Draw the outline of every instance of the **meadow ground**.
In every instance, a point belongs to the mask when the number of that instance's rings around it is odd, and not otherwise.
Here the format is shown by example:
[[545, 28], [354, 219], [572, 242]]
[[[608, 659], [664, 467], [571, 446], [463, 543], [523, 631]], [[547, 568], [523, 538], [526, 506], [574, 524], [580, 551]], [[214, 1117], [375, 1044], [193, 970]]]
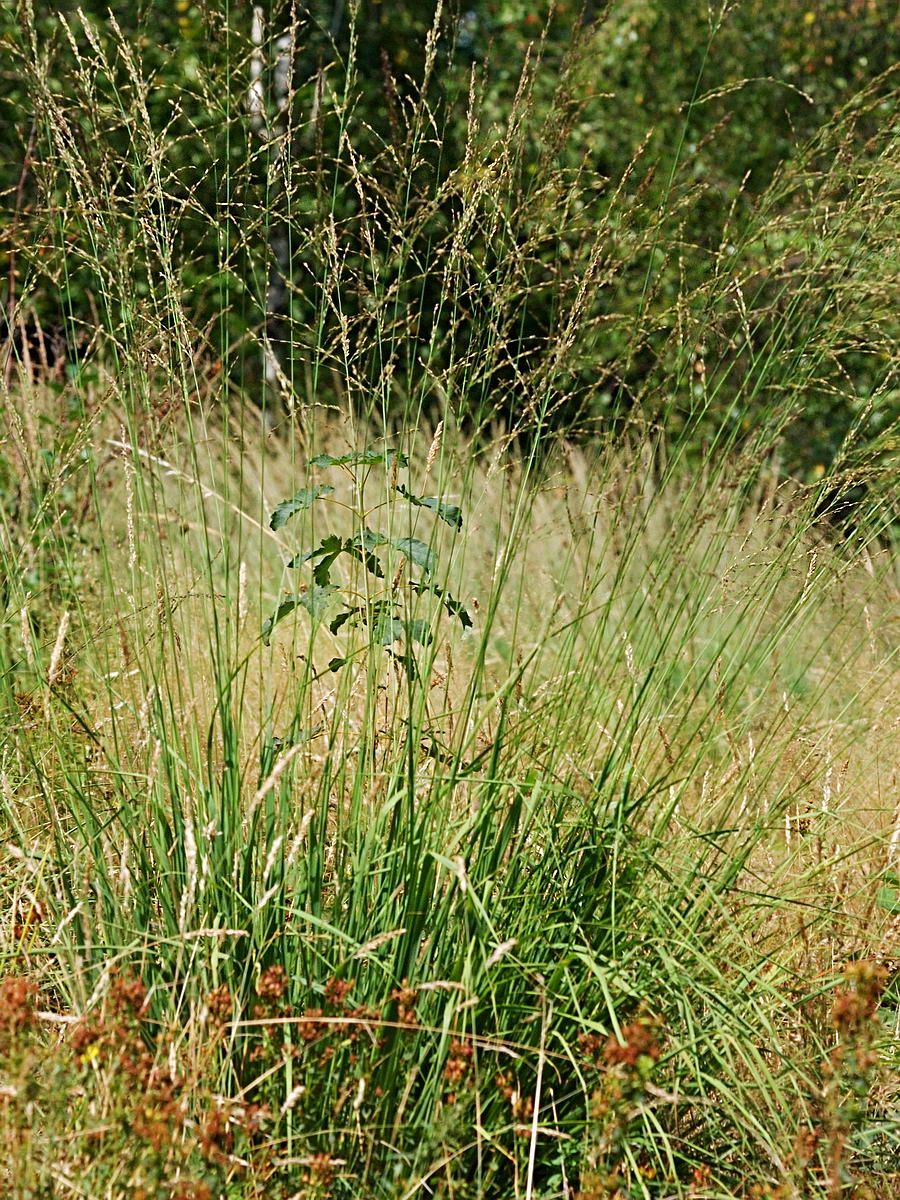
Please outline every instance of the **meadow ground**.
[[[2, 1006], [4, 1187], [14, 1196], [891, 1196], [897, 1184], [898, 739], [897, 560], [883, 529], [838, 530], [815, 513], [816, 492], [778, 478], [772, 463], [726, 453], [689, 468], [660, 436], [579, 449], [560, 440], [530, 457], [501, 436], [481, 448], [450, 427], [366, 438], [372, 462], [308, 466], [314, 455], [358, 452], [360, 430], [323, 424], [312, 439], [245, 408], [238, 428], [212, 400], [170, 417], [162, 435], [140, 437], [101, 381], [79, 417], [49, 421], [60, 393], [25, 380], [9, 396], [22, 521], [6, 511], [2, 771], [4, 837]], [[287, 569], [285, 562], [331, 537], [343, 552], [316, 578], [324, 556]], [[296, 605], [262, 638], [263, 624], [290, 597]], [[277, 530], [270, 517], [287, 497], [296, 501]]]

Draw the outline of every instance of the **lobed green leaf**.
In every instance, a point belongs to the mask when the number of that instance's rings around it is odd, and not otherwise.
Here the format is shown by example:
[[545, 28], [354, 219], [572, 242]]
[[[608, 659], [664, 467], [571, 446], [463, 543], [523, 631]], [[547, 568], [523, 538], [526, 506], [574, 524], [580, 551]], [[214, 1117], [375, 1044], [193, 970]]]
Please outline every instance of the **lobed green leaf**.
[[422, 568], [426, 575], [432, 575], [437, 565], [437, 558], [433, 550], [425, 543], [418, 539], [410, 537], [401, 539], [392, 539], [390, 544], [408, 559]]
[[263, 623], [261, 634], [264, 645], [269, 645], [272, 632], [275, 626], [299, 606], [305, 608], [315, 622], [323, 620], [331, 598], [339, 589], [333, 586], [325, 586], [313, 585], [307, 592], [283, 601], [278, 607], [273, 615]]
[[404, 621], [388, 614], [382, 614], [375, 623], [372, 630], [374, 639], [384, 646], [388, 646], [402, 639], [404, 634]]
[[449, 594], [432, 585], [423, 583], [411, 583], [410, 587], [418, 594], [430, 593], [438, 597], [449, 615], [458, 617], [463, 628], [473, 628], [473, 623], [472, 619], [464, 605]]
[[430, 623], [422, 619], [403, 621], [406, 636], [408, 640], [417, 642], [425, 647], [431, 642], [432, 638]]
[[280, 503], [271, 514], [270, 527], [273, 531], [277, 531], [285, 525], [290, 518], [298, 512], [308, 508], [319, 498], [333, 493], [335, 489], [328, 485], [319, 485], [315, 487], [300, 489], [293, 497]]
[[287, 563], [288, 569], [316, 559], [321, 560], [314, 569], [313, 576], [315, 582], [321, 586], [327, 586], [330, 582], [330, 570], [335, 560], [344, 549], [344, 544], [338, 535], [328, 535], [316, 549], [294, 557]]
[[296, 608], [298, 602], [296, 598], [292, 598], [281, 603], [276, 610], [275, 613], [264, 622], [261, 633], [263, 642], [267, 647], [270, 643], [270, 638], [272, 631], [276, 625]]
[[463, 517], [461, 508], [455, 505], [448, 504], [435, 497], [419, 497], [409, 492], [401, 483], [396, 489], [406, 500], [416, 506], [427, 508], [434, 511], [440, 518], [457, 530], [462, 529]]
[[315, 584], [298, 599], [299, 605], [306, 609], [314, 621], [318, 622], [323, 620], [329, 606], [331, 597], [340, 590], [331, 584], [323, 586]]

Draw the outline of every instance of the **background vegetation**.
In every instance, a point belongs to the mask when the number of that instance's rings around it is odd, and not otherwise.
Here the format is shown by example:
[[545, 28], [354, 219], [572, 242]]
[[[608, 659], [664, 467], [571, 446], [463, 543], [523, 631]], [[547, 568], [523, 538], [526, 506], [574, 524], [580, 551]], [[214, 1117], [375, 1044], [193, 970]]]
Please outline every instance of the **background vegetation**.
[[3, 9], [2, 440], [0, 444], [0, 1181], [12, 1197], [370, 1197], [879, 1199], [899, 1184], [897, 660], [897, 13], [882, 3], [586, 6], [191, 5]]
[[[6, 164], [3, 278], [9, 295], [87, 358], [172, 336], [174, 296], [188, 324], [183, 336], [240, 387], [262, 375], [289, 403], [342, 402], [348, 372], [369, 405], [402, 417], [409, 405], [440, 413], [442, 385], [471, 419], [515, 421], [521, 377], [541, 376], [559, 422], [610, 427], [641, 406], [663, 376], [678, 380], [677, 415], [686, 420], [699, 384], [713, 386], [712, 424], [731, 413], [773, 311], [804, 300], [819, 337], [827, 314], [855, 278], [880, 267], [890, 229], [854, 195], [858, 188], [894, 189], [895, 75], [900, 23], [892, 5], [874, 2], [710, 5], [704, 0], [675, 5], [630, 0], [603, 10], [488, 3], [465, 9], [430, 5], [133, 5], [109, 21], [104, 7], [5, 8], [2, 159]], [[895, 343], [894, 297], [869, 286], [866, 332], [823, 347], [813, 372], [802, 370], [803, 418], [787, 443], [790, 468], [806, 472], [830, 461], [851, 426], [876, 439], [897, 415], [897, 386], [886, 383], [876, 327]], [[757, 342], [736, 356], [734, 319], [716, 308], [740, 289]], [[786, 360], [776, 386], [798, 386], [797, 364]], [[834, 209], [845, 213], [839, 237], [820, 225]], [[503, 330], [487, 358], [477, 329]], [[265, 334], [273, 357], [266, 371], [254, 346]], [[455, 290], [441, 292], [448, 256], [455, 262]], [[795, 218], [812, 206], [821, 214], [818, 228]], [[139, 217], [147, 205], [154, 212], [153, 234]], [[339, 283], [340, 310], [327, 300]]]

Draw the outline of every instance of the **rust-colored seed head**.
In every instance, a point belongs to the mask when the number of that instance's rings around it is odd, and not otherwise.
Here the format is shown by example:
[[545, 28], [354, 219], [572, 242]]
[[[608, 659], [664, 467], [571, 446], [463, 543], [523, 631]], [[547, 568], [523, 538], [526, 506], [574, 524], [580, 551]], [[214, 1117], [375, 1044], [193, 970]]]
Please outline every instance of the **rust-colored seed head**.
[[271, 1000], [280, 1000], [287, 988], [287, 975], [283, 966], [273, 965], [262, 972], [256, 990], [260, 998]]
[[31, 981], [22, 976], [12, 976], [0, 981], [0, 1050], [7, 1052], [14, 1038], [32, 1027], [35, 1022], [34, 1004], [37, 993], [37, 989]]
[[232, 1013], [233, 1001], [229, 988], [224, 984], [210, 992], [207, 1001], [207, 1008], [212, 1017], [219, 1020], [226, 1020]]
[[355, 980], [342, 980], [332, 977], [327, 981], [325, 989], [325, 997], [328, 1004], [335, 1008], [343, 1008], [355, 984]]

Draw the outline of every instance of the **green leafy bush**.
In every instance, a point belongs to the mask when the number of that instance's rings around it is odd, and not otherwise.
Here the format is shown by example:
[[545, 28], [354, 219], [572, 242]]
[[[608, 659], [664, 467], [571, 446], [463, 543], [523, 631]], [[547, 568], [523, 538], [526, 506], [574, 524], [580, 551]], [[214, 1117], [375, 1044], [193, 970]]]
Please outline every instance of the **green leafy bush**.
[[[353, 509], [355, 530], [347, 539], [335, 534], [326, 535], [316, 548], [293, 556], [286, 565], [291, 569], [315, 562], [311, 585], [279, 604], [278, 609], [263, 625], [262, 636], [267, 645], [275, 625], [299, 607], [305, 609], [314, 624], [325, 623], [333, 635], [344, 628], [363, 627], [370, 641], [359, 649], [369, 652], [380, 644], [403, 668], [411, 681], [420, 676], [413, 650], [415, 642], [426, 648], [432, 641], [431, 620], [408, 615], [422, 596], [436, 597], [449, 615], [457, 618], [464, 629], [473, 625], [466, 608], [434, 582], [439, 563], [433, 547], [415, 536], [394, 537], [371, 530], [368, 525], [369, 514], [363, 506], [365, 476], [353, 474], [355, 469], [383, 466], [389, 473], [387, 500], [377, 507], [395, 507], [399, 495], [408, 505], [429, 510], [458, 533], [463, 523], [461, 509], [436, 497], [417, 497], [398, 481], [400, 469], [408, 466], [408, 457], [394, 450], [369, 450], [336, 457], [322, 453], [310, 461], [310, 468], [341, 467], [347, 469], [358, 506]], [[331, 497], [335, 489], [327, 484], [301, 489], [278, 506], [270, 517], [270, 527], [277, 532], [298, 512], [310, 507], [317, 499]], [[374, 593], [367, 585], [344, 588], [332, 582], [332, 569], [343, 554], [363, 566], [374, 579], [384, 581]], [[397, 553], [402, 560], [396, 571], [386, 570], [377, 552], [384, 549]], [[335, 672], [350, 661], [358, 651], [331, 660], [328, 668]], [[438, 430], [426, 468], [426, 474], [441, 442]], [[402, 562], [420, 569], [420, 579], [410, 577]], [[398, 642], [404, 645], [400, 652], [392, 649]], [[346, 606], [336, 611], [338, 600]]]

